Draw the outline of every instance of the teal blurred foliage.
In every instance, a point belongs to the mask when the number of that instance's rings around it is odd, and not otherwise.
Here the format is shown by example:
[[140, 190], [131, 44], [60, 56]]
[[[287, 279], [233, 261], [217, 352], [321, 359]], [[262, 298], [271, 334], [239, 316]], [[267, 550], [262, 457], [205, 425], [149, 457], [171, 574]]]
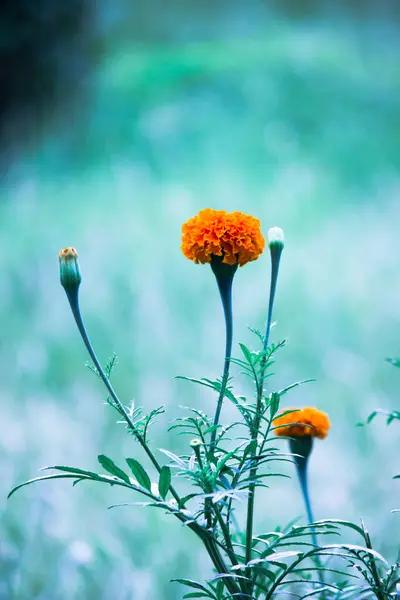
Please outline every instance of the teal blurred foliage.
[[[248, 212], [261, 219], [264, 232], [274, 224], [284, 228], [287, 240], [278, 289], [274, 341], [290, 338], [277, 363], [274, 389], [310, 376], [318, 380], [291, 393], [287, 406], [312, 405], [329, 412], [333, 428], [327, 440], [316, 445], [310, 464], [310, 487], [317, 518], [365, 519], [376, 549], [393, 558], [398, 546], [399, 516], [392, 513], [398, 493], [398, 432], [379, 418], [366, 428], [355, 427], [374, 409], [398, 410], [399, 373], [383, 361], [387, 355], [398, 355], [400, 326], [399, 228], [400, 218], [399, 141], [400, 111], [399, 38], [395, 4], [338, 4], [335, 10], [310, 3], [301, 15], [293, 2], [266, 7], [260, 2], [172, 3], [169, 9], [155, 1], [133, 5], [122, 1], [106, 3], [95, 19], [97, 35], [92, 42], [96, 65], [86, 82], [80, 105], [66, 108], [57, 120], [49, 119], [47, 131], [16, 158], [3, 179], [0, 200], [1, 337], [0, 342], [1, 493], [0, 600], [147, 599], [175, 600], [180, 591], [167, 581], [173, 577], [205, 577], [212, 572], [207, 558], [190, 533], [156, 511], [131, 507], [106, 510], [112, 503], [135, 500], [116, 489], [54, 482], [22, 490], [7, 503], [5, 497], [12, 485], [35, 475], [45, 464], [68, 464], [94, 468], [97, 455], [142, 457], [140, 449], [116, 422], [97, 379], [84, 365], [87, 359], [58, 279], [57, 251], [70, 244], [79, 250], [83, 280], [81, 292], [82, 310], [95, 347], [104, 363], [114, 350], [121, 357], [112, 379], [123, 400], [135, 399], [149, 411], [164, 403], [168, 409], [151, 431], [155, 446], [182, 452], [189, 441], [166, 433], [168, 423], [181, 413], [180, 405], [194, 405], [213, 413], [215, 398], [173, 378], [177, 375], [216, 377], [222, 368], [224, 324], [217, 288], [210, 269], [186, 261], [179, 251], [181, 223], [205, 206]], [[237, 272], [234, 288], [235, 335], [234, 354], [238, 355], [238, 342], [255, 343], [246, 326], [264, 327], [269, 271], [267, 256]], [[258, 494], [257, 527], [269, 530], [302, 514], [302, 502], [294, 477]], [[236, 370], [236, 387], [245, 394], [250, 388]], [[221, 420], [228, 423], [233, 409], [225, 405]]]

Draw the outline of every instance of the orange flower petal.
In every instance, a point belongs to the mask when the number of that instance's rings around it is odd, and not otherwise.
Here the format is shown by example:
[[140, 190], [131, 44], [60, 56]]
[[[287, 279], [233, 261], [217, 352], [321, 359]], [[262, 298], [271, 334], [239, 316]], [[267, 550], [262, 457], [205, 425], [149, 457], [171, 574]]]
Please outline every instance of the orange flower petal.
[[274, 426], [280, 426], [274, 431], [277, 436], [296, 437], [310, 436], [323, 439], [327, 436], [330, 426], [329, 418], [327, 414], [315, 408], [310, 407], [306, 407], [300, 410], [294, 409], [286, 409], [295, 411], [277, 417], [274, 421]]
[[182, 243], [181, 248], [184, 255], [189, 259], [197, 263], [210, 263], [213, 256], [223, 256], [223, 262], [227, 264], [238, 264], [242, 266], [249, 262], [257, 259], [264, 249], [265, 241], [260, 229], [260, 221], [252, 216], [237, 212], [229, 213], [223, 210], [215, 210], [208, 208], [201, 211], [182, 225]]

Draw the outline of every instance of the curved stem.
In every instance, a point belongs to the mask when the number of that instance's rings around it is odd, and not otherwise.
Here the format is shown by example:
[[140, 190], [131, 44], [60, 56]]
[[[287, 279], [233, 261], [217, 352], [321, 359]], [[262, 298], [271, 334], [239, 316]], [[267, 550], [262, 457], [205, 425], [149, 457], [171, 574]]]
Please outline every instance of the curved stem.
[[214, 258], [211, 267], [215, 275], [217, 282], [223, 307], [226, 329], [226, 338], [225, 349], [224, 366], [221, 383], [221, 387], [217, 403], [215, 415], [213, 424], [214, 428], [211, 435], [210, 450], [211, 456], [214, 451], [217, 432], [223, 402], [229, 377], [230, 360], [232, 351], [233, 331], [232, 298], [232, 285], [234, 275], [237, 269], [237, 265], [228, 265]]
[[[301, 467], [296, 461], [296, 468], [301, 489], [305, 505], [307, 517], [309, 524], [314, 523], [314, 519], [309, 493], [308, 486], [307, 465], [307, 461], [304, 466], [305, 467]], [[312, 540], [313, 544], [317, 546], [317, 540], [314, 529], [312, 529]]]
[[[291, 439], [289, 443], [292, 454], [294, 454], [295, 465], [298, 478], [305, 505], [308, 523], [310, 524], [314, 522], [314, 518], [310, 498], [308, 484], [308, 460], [312, 450], [313, 442], [313, 438], [310, 436], [305, 436], [303, 437]], [[317, 535], [313, 526], [311, 529], [311, 539], [314, 546], [318, 548], [318, 542]], [[325, 582], [322, 570], [318, 568], [318, 575], [321, 585], [325, 585]], [[318, 567], [322, 567], [320, 557], [316, 554], [316, 563]]]
[[[255, 493], [256, 486], [255, 479], [257, 472], [257, 465], [254, 460], [257, 452], [257, 442], [261, 421], [261, 407], [267, 359], [267, 352], [272, 321], [274, 303], [282, 248], [271, 247], [271, 276], [270, 289], [266, 330], [263, 347], [263, 355], [260, 364], [260, 377], [257, 391], [256, 412], [251, 433], [251, 438], [253, 445], [251, 456], [254, 462], [254, 466], [250, 469], [250, 480], [248, 502], [246, 528], [246, 563], [250, 562], [252, 555], [252, 543], [254, 519]], [[246, 569], [246, 577], [251, 578], [251, 568]]]
[[[68, 291], [66, 292], [75, 321], [86, 348], [95, 366], [100, 377], [107, 389], [116, 407], [139, 442], [159, 474], [162, 468], [143, 438], [138, 431], [128, 412], [118, 397], [104, 371], [93, 349], [87, 334], [81, 315], [79, 304], [78, 290]], [[180, 504], [180, 497], [172, 485], [170, 485], [170, 491], [176, 501]]]

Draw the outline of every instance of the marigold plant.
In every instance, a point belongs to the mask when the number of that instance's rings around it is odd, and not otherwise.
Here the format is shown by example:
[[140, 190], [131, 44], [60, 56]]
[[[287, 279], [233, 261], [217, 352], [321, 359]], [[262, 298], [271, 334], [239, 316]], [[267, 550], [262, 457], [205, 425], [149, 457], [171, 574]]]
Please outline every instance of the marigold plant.
[[[323, 600], [367, 599], [395, 600], [398, 565], [389, 568], [384, 558], [374, 550], [366, 527], [338, 519], [314, 520], [308, 491], [307, 466], [315, 437], [324, 438], [329, 430], [329, 420], [326, 414], [312, 407], [280, 413], [281, 397], [308, 380], [291, 383], [280, 389], [273, 389], [270, 368], [287, 341], [269, 342], [284, 236], [280, 228], [272, 227], [268, 234], [271, 268], [265, 332], [253, 329], [257, 342], [255, 349], [239, 343], [240, 356], [232, 356], [233, 323], [232, 282], [238, 267], [258, 258], [265, 246], [258, 219], [241, 213], [205, 209], [183, 225], [182, 249], [185, 256], [197, 263], [209, 263], [216, 279], [221, 297], [226, 329], [223, 369], [220, 378], [180, 376], [182, 380], [204, 387], [215, 396], [215, 409], [210, 416], [197, 405], [176, 416], [168, 431], [190, 435], [184, 452], [179, 456], [171, 449], [153, 449], [149, 432], [153, 422], [165, 412], [164, 406], [150, 410], [121, 400], [111, 382], [116, 362], [114, 355], [103, 367], [92, 345], [82, 317], [79, 299], [81, 277], [76, 249], [66, 248], [59, 253], [60, 277], [79, 332], [91, 360], [90, 368], [106, 387], [106, 401], [137, 443], [132, 445], [133, 456], [112, 458], [102, 454], [86, 468], [62, 465], [45, 468], [45, 474], [14, 487], [9, 496], [22, 487], [38, 481], [67, 479], [74, 483], [87, 481], [112, 487], [115, 494], [121, 489], [145, 500], [139, 504], [160, 508], [190, 530], [208, 555], [214, 572], [204, 582], [182, 578], [174, 580], [185, 587], [184, 599], [207, 598], [214, 600], [269, 600], [281, 598], [316, 598]], [[274, 531], [261, 532], [254, 516], [268, 513], [269, 503], [259, 501], [258, 490], [282, 482], [282, 466], [292, 467], [294, 462], [306, 505], [307, 522], [283, 527], [277, 524]], [[236, 394], [232, 384], [232, 372], [238, 368], [250, 379], [253, 391], [246, 396]], [[349, 544], [335, 538], [320, 546], [319, 539], [331, 535], [338, 536], [346, 529], [361, 536], [361, 545]], [[232, 403], [236, 417], [221, 424], [222, 409], [225, 402]], [[282, 436], [289, 437], [290, 453], [281, 450]], [[260, 281], [256, 289], [260, 290], [264, 287]]]

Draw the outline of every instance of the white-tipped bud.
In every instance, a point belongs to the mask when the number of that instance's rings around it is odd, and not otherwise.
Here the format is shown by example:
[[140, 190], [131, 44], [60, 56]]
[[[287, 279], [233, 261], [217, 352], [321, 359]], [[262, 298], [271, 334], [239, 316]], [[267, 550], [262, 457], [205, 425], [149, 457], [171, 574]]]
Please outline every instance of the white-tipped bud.
[[200, 439], [196, 438], [194, 439], [192, 439], [190, 443], [190, 446], [194, 449], [200, 448], [202, 445], [202, 443]]
[[284, 233], [282, 229], [278, 227], [273, 227], [268, 230], [268, 244], [270, 248], [279, 248], [283, 249], [284, 245]]

